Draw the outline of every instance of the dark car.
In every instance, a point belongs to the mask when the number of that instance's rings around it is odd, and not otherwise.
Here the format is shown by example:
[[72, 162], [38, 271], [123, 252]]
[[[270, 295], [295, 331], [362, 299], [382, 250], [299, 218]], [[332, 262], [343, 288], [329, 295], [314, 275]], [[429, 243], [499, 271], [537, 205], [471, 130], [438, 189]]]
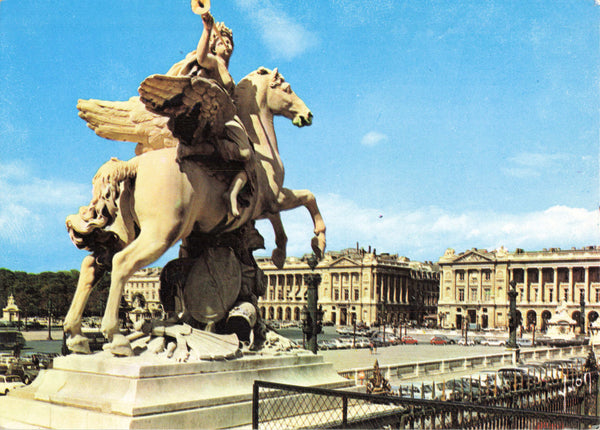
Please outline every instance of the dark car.
[[32, 363], [28, 362], [24, 362], [17, 365], [15, 371], [14, 369], [14, 374], [18, 375], [23, 382], [23, 383], [27, 385], [31, 383], [35, 379], [39, 373], [39, 368]]
[[506, 367], [498, 370], [497, 372], [504, 384], [514, 389], [517, 388], [528, 388], [541, 384], [540, 378], [533, 374], [531, 370], [521, 367]]

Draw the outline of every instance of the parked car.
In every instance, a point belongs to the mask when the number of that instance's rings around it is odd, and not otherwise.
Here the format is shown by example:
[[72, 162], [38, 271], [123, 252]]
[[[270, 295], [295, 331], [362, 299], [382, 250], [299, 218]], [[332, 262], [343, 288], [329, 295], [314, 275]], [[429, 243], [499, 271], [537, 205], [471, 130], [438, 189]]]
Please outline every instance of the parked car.
[[483, 336], [474, 336], [470, 338], [474, 341], [474, 343], [477, 345], [482, 343], [486, 338]]
[[533, 341], [530, 339], [517, 339], [517, 342], [516, 342], [519, 347], [533, 347]]
[[430, 344], [435, 345], [445, 345], [449, 343], [446, 339], [443, 338], [438, 336], [431, 337]]
[[369, 348], [371, 344], [370, 340], [366, 337], [362, 336], [356, 338], [355, 345], [356, 348]]
[[332, 349], [331, 346], [332, 346], [330, 341], [326, 340], [318, 340], [317, 344], [319, 350], [327, 350]]
[[383, 335], [380, 333], [376, 333], [375, 335], [371, 337], [371, 343], [376, 347], [388, 346], [392, 344], [389, 335], [386, 334], [385, 341], [384, 343]]
[[470, 338], [467, 338], [466, 340], [463, 338], [462, 338], [458, 341], [458, 345], [469, 346], [474, 346], [475, 344], [474, 340]]
[[450, 337], [445, 335], [439, 334], [435, 336], [435, 337], [443, 339], [449, 344], [456, 344], [459, 339], [461, 338], [460, 336], [456, 337]]
[[[433, 400], [433, 385], [429, 383], [416, 384], [406, 383], [400, 385], [396, 390], [399, 396], [407, 398], [422, 399]], [[441, 394], [441, 390], [438, 394], [436, 390], [436, 395]]]
[[540, 384], [540, 379], [536, 376], [528, 369], [521, 367], [504, 367], [497, 370], [497, 372], [503, 380], [504, 384], [514, 388], [515, 386], [519, 387], [528, 388]]
[[25, 385], [17, 375], [0, 375], [0, 393], [6, 395], [10, 391], [17, 388], [21, 387]]
[[506, 344], [505, 340], [497, 338], [487, 338], [483, 340], [482, 339], [481, 345], [492, 346], [503, 346]]
[[403, 336], [401, 339], [402, 344], [418, 344], [418, 340], [411, 336]]

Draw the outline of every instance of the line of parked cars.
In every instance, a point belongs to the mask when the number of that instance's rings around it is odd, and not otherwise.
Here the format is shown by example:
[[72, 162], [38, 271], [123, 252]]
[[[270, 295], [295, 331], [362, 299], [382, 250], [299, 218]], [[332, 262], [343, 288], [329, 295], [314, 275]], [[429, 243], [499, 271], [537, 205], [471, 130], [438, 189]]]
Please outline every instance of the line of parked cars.
[[26, 352], [18, 358], [11, 354], [5, 353], [0, 354], [0, 394], [5, 395], [10, 391], [21, 386], [30, 384], [37, 376], [41, 369], [46, 369], [52, 367], [52, 360], [59, 354], [53, 353]]
[[[484, 345], [485, 346], [505, 346], [507, 341], [505, 338], [490, 337], [484, 336], [467, 336], [467, 338], [460, 336], [448, 336], [440, 334], [432, 337], [430, 341], [431, 344], [437, 345], [456, 344], [464, 346]], [[532, 347], [533, 343], [531, 339], [519, 338], [521, 339], [517, 339], [517, 345], [520, 347]]]
[[[418, 399], [459, 401], [476, 399], [483, 395], [498, 395], [515, 390], [531, 388], [535, 386], [542, 387], [552, 383], [565, 382], [567, 393], [575, 390], [573, 382], [579, 378], [586, 359], [582, 357], [531, 363], [514, 366], [507, 366], [494, 371], [483, 371], [469, 376], [451, 379], [443, 382], [411, 384], [407, 383], [392, 387], [394, 394], [399, 396]], [[560, 389], [559, 394], [564, 394], [564, 388]]]
[[382, 332], [377, 332], [370, 337], [364, 336], [344, 336], [329, 340], [319, 340], [318, 345], [319, 349], [324, 350], [357, 348], [370, 348], [386, 346], [406, 344], [407, 345], [414, 345], [418, 344], [418, 340], [411, 336], [406, 335], [401, 337], [396, 336], [391, 333], [385, 333], [385, 340]]

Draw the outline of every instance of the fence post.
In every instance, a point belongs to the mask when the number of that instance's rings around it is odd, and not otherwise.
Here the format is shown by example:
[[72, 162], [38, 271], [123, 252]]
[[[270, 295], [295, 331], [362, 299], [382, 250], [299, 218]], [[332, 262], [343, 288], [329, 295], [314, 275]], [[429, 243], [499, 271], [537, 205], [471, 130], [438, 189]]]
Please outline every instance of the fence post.
[[259, 387], [257, 383], [257, 381], [254, 381], [253, 387], [252, 408], [252, 429], [258, 430], [258, 423], [259, 419], [258, 408]]
[[347, 425], [347, 421], [348, 405], [348, 400], [346, 396], [343, 396], [342, 399], [343, 404], [342, 407], [342, 422], [344, 429]]

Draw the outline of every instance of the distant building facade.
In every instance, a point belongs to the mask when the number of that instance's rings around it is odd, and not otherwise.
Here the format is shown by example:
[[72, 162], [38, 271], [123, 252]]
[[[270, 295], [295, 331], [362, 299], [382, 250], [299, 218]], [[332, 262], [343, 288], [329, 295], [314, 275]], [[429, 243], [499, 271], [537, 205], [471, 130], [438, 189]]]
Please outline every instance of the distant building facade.
[[[347, 249], [339, 252], [327, 252], [314, 271], [320, 275], [322, 280], [318, 292], [318, 301], [324, 312], [323, 321], [341, 325], [350, 325], [355, 317], [357, 323], [361, 322], [370, 325], [376, 322], [398, 323], [412, 320], [421, 322], [429, 315], [436, 314], [439, 289], [439, 273], [436, 266], [432, 263], [411, 262], [408, 258], [362, 249]], [[283, 268], [279, 270], [268, 257], [255, 259], [266, 276], [268, 285], [265, 295], [259, 298], [259, 308], [262, 317], [269, 320], [300, 321], [302, 317], [302, 309], [306, 304], [307, 287], [304, 282], [304, 275], [312, 273], [305, 258], [288, 257]]]
[[[123, 295], [124, 298], [133, 309], [130, 313], [130, 317], [134, 322], [144, 316], [158, 316], [162, 315], [162, 307], [159, 295], [160, 283], [159, 279], [162, 268], [145, 268], [134, 273], [129, 279], [125, 285]], [[140, 301], [140, 296], [144, 298]]]
[[11, 294], [8, 298], [7, 302], [7, 306], [3, 308], [2, 313], [2, 320], [6, 321], [10, 321], [10, 322], [19, 320], [20, 311], [18, 307], [15, 302], [14, 296]]
[[510, 252], [503, 248], [493, 251], [473, 249], [459, 254], [450, 249], [438, 260], [441, 276], [438, 315], [439, 324], [445, 328], [461, 328], [465, 321], [483, 328], [507, 328], [509, 307], [508, 294], [510, 280], [516, 281], [517, 309], [525, 328], [535, 327], [544, 331], [558, 306], [565, 307], [572, 318], [579, 322], [581, 297], [585, 300], [585, 318], [586, 326], [598, 319], [600, 312], [600, 247], [592, 246], [580, 249], [562, 250], [558, 248], [544, 249], [540, 251], [524, 251], [520, 249]]

